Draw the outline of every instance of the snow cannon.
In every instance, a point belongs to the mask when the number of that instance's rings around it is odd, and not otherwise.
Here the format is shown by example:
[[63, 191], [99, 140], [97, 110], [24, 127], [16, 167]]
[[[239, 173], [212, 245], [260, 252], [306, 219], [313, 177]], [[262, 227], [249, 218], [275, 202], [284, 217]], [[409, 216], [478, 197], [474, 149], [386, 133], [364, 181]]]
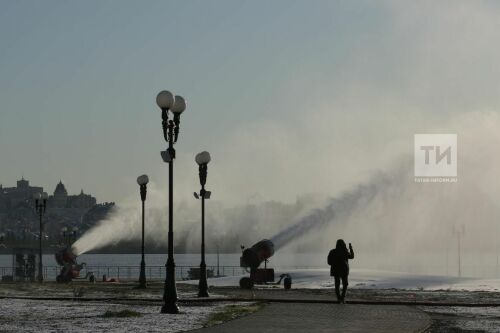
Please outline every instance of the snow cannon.
[[262, 262], [266, 262], [268, 259], [274, 255], [274, 244], [269, 240], [265, 239], [255, 244], [250, 248], [244, 249], [242, 253], [242, 257], [240, 259], [240, 266], [247, 268], [258, 268]]
[[66, 247], [56, 252], [55, 257], [56, 261], [60, 266], [64, 266], [67, 264], [72, 264], [72, 265], [76, 264], [76, 258], [77, 256], [73, 253], [71, 248], [70, 247]]
[[56, 261], [58, 265], [62, 266], [60, 273], [56, 278], [57, 283], [66, 283], [70, 282], [74, 279], [86, 280], [88, 278], [90, 282], [94, 282], [95, 278], [92, 272], [88, 272], [84, 278], [80, 278], [80, 271], [87, 265], [84, 263], [78, 264], [76, 260], [77, 256], [73, 253], [71, 247], [66, 247], [56, 252], [55, 257]]
[[[291, 277], [287, 274], [283, 274], [280, 278], [278, 282], [274, 283], [275, 279], [274, 268], [267, 268], [267, 264], [269, 260], [274, 254], [274, 246], [273, 242], [267, 239], [264, 239], [255, 244], [251, 247], [246, 249], [242, 245], [242, 255], [240, 258], [240, 266], [246, 269], [250, 273], [250, 277], [244, 277], [240, 279], [240, 287], [244, 289], [252, 289], [255, 284], [280, 284], [284, 277], [285, 289], [291, 289]], [[259, 268], [259, 267], [264, 261], [264, 268]]]

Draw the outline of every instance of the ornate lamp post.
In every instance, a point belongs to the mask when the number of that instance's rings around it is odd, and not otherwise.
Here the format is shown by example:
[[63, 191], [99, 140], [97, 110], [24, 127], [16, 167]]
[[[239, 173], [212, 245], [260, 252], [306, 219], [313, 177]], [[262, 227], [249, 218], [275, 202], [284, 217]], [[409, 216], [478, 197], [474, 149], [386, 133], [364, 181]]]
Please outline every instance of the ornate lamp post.
[[146, 288], [146, 284], [145, 261], [145, 225], [144, 220], [145, 222], [145, 203], [147, 190], [147, 186], [149, 179], [147, 175], [142, 175], [137, 178], [137, 182], [140, 187], [140, 192], [142, 204], [142, 233], [141, 256], [140, 272], [139, 283], [139, 288]]
[[68, 228], [66, 227], [62, 227], [64, 228], [61, 228], [62, 237], [63, 237], [62, 243], [64, 246], [68, 246], [69, 244], [68, 236], [67, 231], [68, 233]]
[[75, 227], [72, 228], [71, 236], [70, 241], [68, 245], [68, 246], [72, 244], [71, 243], [76, 241], [78, 232], [79, 230], [79, 228], [75, 226]]
[[[168, 257], [166, 265], [166, 276], [162, 308], [161, 313], [178, 313], [179, 309], [177, 305], [178, 298], [175, 281], [175, 265], [173, 253], [174, 248], [173, 243], [173, 164], [175, 157], [175, 152], [174, 145], [177, 141], [179, 132], [180, 116], [186, 108], [186, 101], [180, 96], [174, 96], [170, 91], [161, 91], [157, 96], [156, 101], [162, 112], [162, 123], [164, 139], [168, 144], [168, 149], [161, 152], [162, 159], [169, 164], [169, 220], [168, 243]], [[168, 118], [168, 111], [171, 111], [173, 115], [173, 120]]]
[[35, 209], [39, 216], [39, 261], [38, 274], [37, 278], [38, 282], [43, 282], [43, 275], [42, 252], [42, 240], [43, 230], [42, 217], [46, 210], [48, 195], [45, 191], [42, 194], [38, 193], [34, 195], [35, 203]]
[[196, 199], [200, 199], [198, 198], [201, 197], [201, 222], [202, 226], [201, 241], [201, 260], [200, 269], [199, 288], [198, 297], [209, 297], [208, 291], [207, 276], [205, 258], [205, 199], [210, 199], [211, 192], [205, 190], [205, 186], [207, 177], [207, 165], [211, 159], [210, 155], [206, 150], [196, 155], [195, 160], [199, 167], [199, 176], [201, 187], [199, 195], [195, 192], [194, 194]]
[[75, 226], [75, 227], [72, 228], [71, 231], [67, 231], [70, 230], [66, 227], [61, 228], [61, 231], [63, 239], [62, 244], [67, 247], [69, 247], [72, 243], [76, 241], [79, 229], [79, 228]]

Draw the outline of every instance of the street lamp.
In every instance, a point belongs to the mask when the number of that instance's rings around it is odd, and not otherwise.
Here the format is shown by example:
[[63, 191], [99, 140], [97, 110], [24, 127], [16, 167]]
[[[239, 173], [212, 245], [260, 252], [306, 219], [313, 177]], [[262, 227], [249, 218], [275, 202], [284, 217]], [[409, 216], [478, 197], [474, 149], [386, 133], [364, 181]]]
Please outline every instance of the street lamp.
[[[162, 308], [161, 313], [178, 313], [179, 309], [177, 305], [178, 298], [175, 281], [175, 264], [173, 254], [174, 247], [173, 244], [173, 162], [175, 158], [175, 152], [174, 145], [177, 141], [179, 132], [180, 116], [186, 108], [186, 101], [180, 96], [174, 96], [170, 91], [161, 91], [157, 96], [156, 101], [162, 112], [162, 123], [164, 139], [168, 144], [168, 149], [161, 152], [162, 160], [169, 164], [169, 220], [168, 243], [168, 257], [166, 265], [166, 276]], [[173, 120], [168, 118], [168, 113], [169, 109], [173, 115]]]
[[67, 227], [63, 227], [62, 229], [61, 227], [61, 231], [63, 238], [62, 244], [66, 246], [70, 245], [69, 244], [68, 237], [67, 231], [68, 233], [68, 229]]
[[42, 238], [43, 230], [42, 217], [46, 210], [48, 195], [45, 191], [42, 193], [37, 193], [34, 195], [35, 203], [35, 209], [39, 216], [39, 259], [38, 276], [37, 278], [38, 282], [43, 282], [43, 275], [42, 252]]
[[205, 186], [207, 177], [207, 165], [211, 159], [210, 155], [206, 150], [196, 155], [195, 160], [199, 167], [199, 176], [201, 187], [199, 195], [195, 192], [194, 195], [197, 200], [201, 197], [201, 222], [202, 226], [201, 241], [201, 262], [200, 267], [199, 288], [198, 297], [209, 297], [208, 291], [207, 276], [205, 258], [205, 199], [210, 199], [211, 192], [205, 190]]
[[79, 229], [78, 227], [74, 226], [72, 229], [71, 236], [72, 236], [69, 243], [70, 243], [69, 246], [70, 244], [71, 246], [71, 242], [75, 242], [77, 238], [77, 236]]
[[142, 175], [137, 178], [137, 182], [140, 187], [140, 193], [142, 204], [142, 234], [141, 257], [140, 271], [139, 284], [139, 288], [146, 288], [145, 260], [145, 240], [144, 242], [145, 234], [145, 225], [144, 221], [145, 213], [145, 203], [147, 190], [147, 186], [149, 179], [147, 175]]
[[220, 277], [219, 262], [219, 244], [216, 245], [217, 257], [217, 277]]
[[458, 263], [458, 277], [460, 277], [462, 276], [461, 263], [461, 242], [464, 236], [465, 232], [465, 225], [462, 224], [460, 227], [454, 226], [453, 232], [457, 235], [458, 249], [457, 247], [458, 257], [457, 255]]

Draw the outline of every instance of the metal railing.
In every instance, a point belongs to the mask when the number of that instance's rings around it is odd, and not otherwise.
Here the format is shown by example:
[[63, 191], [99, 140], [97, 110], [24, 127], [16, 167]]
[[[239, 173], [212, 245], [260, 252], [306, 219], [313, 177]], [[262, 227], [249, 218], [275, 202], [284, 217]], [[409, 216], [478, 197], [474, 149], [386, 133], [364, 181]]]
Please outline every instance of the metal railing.
[[[89, 265], [80, 270], [80, 277], [85, 277], [88, 273], [92, 273], [99, 282], [105, 274], [107, 278], [115, 278], [124, 281], [128, 280], [133, 281], [138, 280], [140, 271], [140, 265], [122, 266], [96, 265]], [[209, 277], [238, 276], [246, 273], [244, 269], [238, 266], [220, 266], [217, 270], [217, 266], [207, 266]], [[166, 269], [164, 265], [162, 266], [146, 266], [146, 276], [148, 280], [160, 280], [165, 279]], [[193, 274], [199, 269], [199, 266], [176, 266], [176, 280], [188, 280], [193, 278]], [[57, 275], [60, 273], [61, 267], [57, 266], [44, 266], [43, 271], [44, 279], [49, 280], [55, 280]], [[14, 271], [13, 267], [0, 267], [0, 276], [13, 276]]]

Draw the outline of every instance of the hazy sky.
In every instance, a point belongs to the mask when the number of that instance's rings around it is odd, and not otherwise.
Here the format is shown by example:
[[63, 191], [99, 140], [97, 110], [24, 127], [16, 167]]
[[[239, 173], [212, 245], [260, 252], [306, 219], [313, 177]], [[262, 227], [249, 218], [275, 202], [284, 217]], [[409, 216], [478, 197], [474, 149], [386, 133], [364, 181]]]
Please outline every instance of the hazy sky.
[[155, 103], [155, 96], [160, 90], [167, 89], [186, 98], [189, 107], [182, 118], [176, 167], [176, 194], [184, 199], [199, 188], [194, 155], [201, 150], [211, 151], [213, 160], [209, 166], [208, 185], [217, 199], [243, 201], [257, 198], [290, 201], [305, 193], [333, 194], [368, 176], [375, 169], [388, 167], [399, 155], [413, 152], [413, 133], [448, 132], [446, 120], [458, 114], [473, 111], [498, 111], [500, 104], [500, 6], [494, 1], [277, 1], [124, 1], [14, 1], [0, 0], [0, 183], [10, 187], [22, 176], [52, 192], [61, 178], [71, 193], [78, 193], [81, 188], [96, 195], [99, 201], [119, 201], [138, 192], [135, 178], [145, 172], [161, 189], [166, 186], [167, 166], [161, 161], [160, 152], [166, 146], [162, 137], [160, 113]]

